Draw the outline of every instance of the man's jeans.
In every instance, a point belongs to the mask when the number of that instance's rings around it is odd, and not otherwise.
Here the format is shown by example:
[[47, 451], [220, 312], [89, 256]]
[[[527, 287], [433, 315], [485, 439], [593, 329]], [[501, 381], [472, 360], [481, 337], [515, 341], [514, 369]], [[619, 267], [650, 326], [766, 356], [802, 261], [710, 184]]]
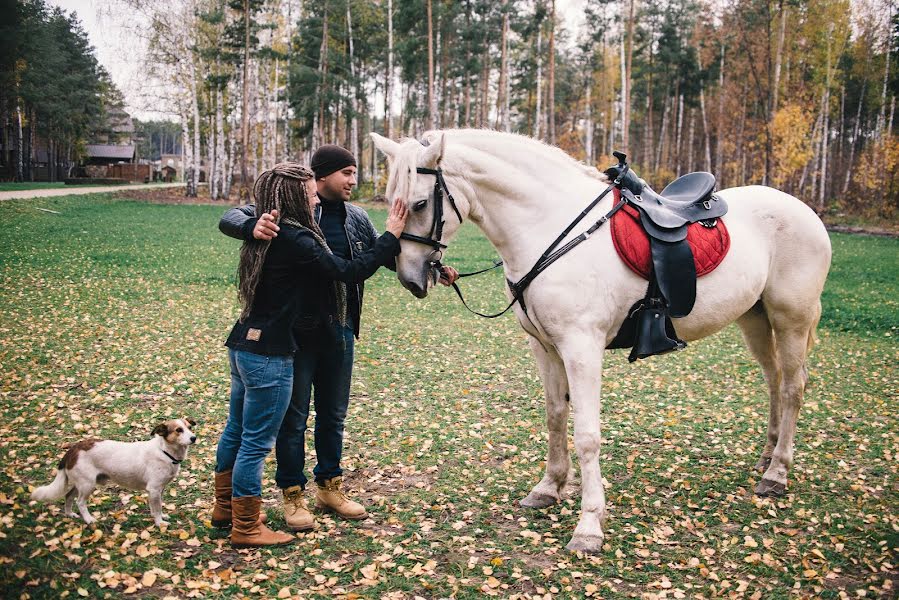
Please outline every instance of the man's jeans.
[[232, 497], [261, 496], [261, 480], [265, 458], [274, 445], [287, 408], [290, 402], [293, 374], [293, 356], [266, 356], [238, 350], [229, 350], [231, 377], [231, 392], [229, 416], [217, 448], [216, 473], [232, 469]]
[[276, 484], [283, 489], [297, 485], [305, 487], [308, 478], [304, 475], [305, 451], [304, 443], [312, 393], [314, 387], [315, 425], [314, 437], [317, 460], [313, 473], [317, 482], [343, 474], [340, 466], [342, 454], [344, 423], [348, 407], [354, 352], [354, 337], [352, 328], [334, 324], [329, 326], [328, 334], [300, 344], [294, 360], [294, 382], [292, 396], [277, 439], [276, 450], [277, 463]]

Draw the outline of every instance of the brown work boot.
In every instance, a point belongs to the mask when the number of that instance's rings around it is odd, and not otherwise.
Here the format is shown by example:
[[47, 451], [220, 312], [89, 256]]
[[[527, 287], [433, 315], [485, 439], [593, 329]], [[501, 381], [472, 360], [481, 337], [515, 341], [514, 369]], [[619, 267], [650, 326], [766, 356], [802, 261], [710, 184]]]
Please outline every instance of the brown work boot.
[[[232, 510], [231, 506], [232, 492], [232, 470], [228, 470], [220, 473], [215, 473], [215, 502], [211, 517], [211, 522], [213, 527], [226, 529], [232, 527]], [[262, 524], [267, 521], [265, 513], [261, 511], [260, 517]]]
[[215, 492], [215, 502], [211, 517], [212, 526], [218, 528], [227, 528], [231, 527], [232, 521], [232, 510], [231, 506], [232, 488], [232, 470], [214, 474]]
[[237, 548], [286, 545], [294, 542], [296, 538], [288, 533], [272, 531], [263, 524], [260, 518], [261, 497], [255, 496], [246, 496], [242, 497], [232, 498], [232, 526], [230, 538], [232, 547]]
[[341, 491], [341, 478], [340, 476], [317, 482], [316, 499], [317, 508], [336, 513], [341, 518], [352, 520], [361, 520], [367, 518], [368, 514], [364, 507], [360, 504], [347, 498], [345, 494]]
[[282, 489], [283, 499], [283, 512], [286, 524], [291, 531], [308, 531], [313, 529], [315, 524], [314, 518], [309, 510], [304, 497], [304, 489], [298, 485]]

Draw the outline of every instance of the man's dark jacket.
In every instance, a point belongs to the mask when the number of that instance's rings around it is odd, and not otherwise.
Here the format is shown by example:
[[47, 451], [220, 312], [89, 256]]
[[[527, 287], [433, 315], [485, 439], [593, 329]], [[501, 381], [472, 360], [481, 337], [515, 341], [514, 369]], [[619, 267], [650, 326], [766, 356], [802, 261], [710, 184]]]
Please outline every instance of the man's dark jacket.
[[[349, 203], [344, 203], [346, 211], [346, 218], [344, 226], [352, 257], [371, 248], [379, 236], [367, 213], [362, 209]], [[251, 204], [229, 209], [220, 220], [219, 228], [221, 232], [231, 237], [242, 240], [253, 240], [252, 233], [257, 221], [255, 214], [255, 206]], [[358, 314], [354, 314], [352, 324], [355, 336], [359, 338], [361, 310], [364, 292], [364, 283], [347, 284], [348, 294], [356, 294], [356, 301], [359, 308]], [[387, 265], [389, 269], [395, 269], [395, 261]], [[317, 220], [321, 208], [317, 208], [316, 216]]]

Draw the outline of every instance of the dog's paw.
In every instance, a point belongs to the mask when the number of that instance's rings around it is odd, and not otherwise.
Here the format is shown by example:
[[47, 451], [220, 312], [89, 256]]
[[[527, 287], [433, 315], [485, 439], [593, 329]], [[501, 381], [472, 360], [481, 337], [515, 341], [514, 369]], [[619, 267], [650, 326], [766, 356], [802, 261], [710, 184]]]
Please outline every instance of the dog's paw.
[[97, 522], [97, 519], [93, 517], [88, 517], [83, 519], [86, 525], [91, 525]]

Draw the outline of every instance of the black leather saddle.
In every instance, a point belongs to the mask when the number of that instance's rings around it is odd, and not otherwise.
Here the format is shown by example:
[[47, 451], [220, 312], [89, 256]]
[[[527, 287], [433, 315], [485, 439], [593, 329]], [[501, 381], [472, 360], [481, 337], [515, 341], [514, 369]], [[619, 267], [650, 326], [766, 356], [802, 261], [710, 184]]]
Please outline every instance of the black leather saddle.
[[719, 218], [728, 212], [726, 202], [713, 194], [717, 179], [709, 172], [694, 172], [680, 177], [665, 187], [660, 194], [655, 192], [632, 171], [628, 170], [622, 181], [622, 186], [631, 192], [628, 202], [640, 211], [642, 224], [650, 237], [668, 242], [675, 242], [686, 238], [686, 226], [692, 223]]
[[629, 316], [609, 348], [632, 347], [630, 361], [683, 348], [687, 345], [677, 337], [670, 319], [684, 317], [690, 313], [695, 303], [697, 275], [692, 251], [686, 240], [688, 225], [698, 222], [713, 228], [717, 219], [725, 215], [728, 209], [726, 202], [713, 194], [716, 183], [715, 176], [707, 172], [696, 172], [681, 176], [664, 188], [660, 194], [655, 192], [628, 167], [625, 154], [615, 152], [620, 164], [607, 170], [606, 174], [617, 184], [623, 198], [639, 212], [641, 223], [649, 237], [653, 268], [646, 296], [630, 308]]

